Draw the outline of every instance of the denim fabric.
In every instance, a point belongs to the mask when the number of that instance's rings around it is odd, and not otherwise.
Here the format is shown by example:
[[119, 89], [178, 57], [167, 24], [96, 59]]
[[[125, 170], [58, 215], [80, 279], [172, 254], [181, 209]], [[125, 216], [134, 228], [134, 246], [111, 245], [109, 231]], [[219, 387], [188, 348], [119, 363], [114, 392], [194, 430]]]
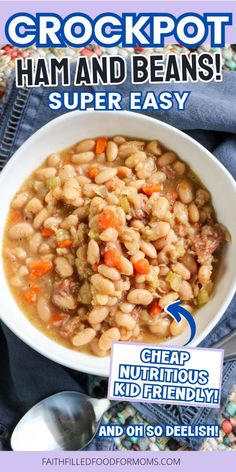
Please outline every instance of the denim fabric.
[[[92, 393], [93, 377], [75, 373], [45, 358], [27, 346], [21, 341], [2, 324], [0, 330], [0, 423], [10, 430], [26, 410], [46, 396], [62, 390], [81, 390]], [[159, 93], [163, 90], [192, 90], [185, 112], [179, 112], [174, 109], [166, 112], [160, 111], [147, 111], [148, 115], [166, 122], [186, 132], [196, 139], [214, 154], [236, 178], [236, 108], [233, 104], [236, 96], [236, 72], [225, 72], [223, 83], [201, 83], [173, 85], [142, 86], [142, 91], [154, 90]], [[5, 97], [0, 106], [0, 166], [5, 163], [22, 143], [38, 129], [46, 123], [65, 111], [54, 112], [47, 107], [47, 97], [51, 90], [43, 87], [28, 90], [16, 90], [13, 79]], [[180, 407], [171, 405], [139, 404], [135, 403], [134, 407], [138, 409], [147, 420], [156, 423], [182, 423], [186, 424], [201, 423], [214, 423], [219, 412], [214, 409], [190, 407]], [[234, 298], [224, 315], [222, 319], [208, 337], [203, 341], [202, 346], [210, 347], [236, 328], [236, 317], [235, 312], [236, 298]], [[224, 365], [222, 392], [222, 405], [226, 400], [227, 396], [236, 380], [236, 362], [229, 362]], [[114, 449], [114, 442], [110, 440], [94, 440], [88, 449]], [[126, 109], [128, 102], [128, 92], [136, 88], [127, 81], [119, 87]], [[202, 439], [188, 438], [186, 442], [194, 449], [199, 449]], [[77, 90], [72, 85], [68, 90]], [[104, 88], [96, 86], [96, 90]], [[85, 87], [79, 87], [80, 92]]]

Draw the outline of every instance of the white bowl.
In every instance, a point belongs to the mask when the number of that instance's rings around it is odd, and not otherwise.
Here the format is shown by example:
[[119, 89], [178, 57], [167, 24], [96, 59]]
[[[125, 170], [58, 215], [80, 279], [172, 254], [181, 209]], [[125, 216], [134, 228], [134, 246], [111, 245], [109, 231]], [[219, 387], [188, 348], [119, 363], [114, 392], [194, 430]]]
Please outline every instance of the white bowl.
[[[66, 114], [50, 122], [39, 130], [20, 147], [5, 167], [0, 176], [0, 198], [1, 204], [0, 241], [2, 247], [3, 241], [4, 228], [11, 200], [24, 181], [45, 159], [49, 154], [70, 146], [84, 138], [102, 135], [127, 135], [147, 139], [158, 139], [168, 148], [173, 149], [185, 161], [191, 166], [211, 193], [218, 220], [226, 226], [233, 237], [232, 243], [226, 245], [221, 262], [214, 293], [208, 304], [199, 309], [195, 317], [197, 328], [197, 334], [190, 346], [197, 346], [215, 326], [225, 311], [233, 296], [236, 286], [236, 268], [235, 264], [236, 244], [236, 218], [232, 218], [236, 204], [236, 184], [233, 178], [214, 156], [198, 143], [180, 131], [157, 120], [138, 114], [130, 112], [97, 112], [93, 111], [81, 112], [74, 111]], [[24, 315], [16, 303], [9, 289], [2, 263], [0, 263], [0, 315], [4, 323], [20, 338], [31, 347], [50, 359], [73, 369], [93, 374], [105, 376], [109, 376], [109, 358], [100, 358], [74, 351], [62, 346], [46, 336], [32, 325]], [[182, 345], [187, 341], [189, 333], [185, 333], [168, 341], [168, 345]]]

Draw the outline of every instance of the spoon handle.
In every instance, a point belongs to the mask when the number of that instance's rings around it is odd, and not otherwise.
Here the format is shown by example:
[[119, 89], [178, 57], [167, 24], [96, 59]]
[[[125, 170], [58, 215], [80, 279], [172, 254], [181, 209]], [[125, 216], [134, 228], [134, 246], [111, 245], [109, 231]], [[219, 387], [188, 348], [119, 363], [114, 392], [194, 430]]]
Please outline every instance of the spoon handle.
[[236, 330], [234, 330], [231, 334], [227, 336], [213, 346], [215, 348], [225, 349], [224, 350], [224, 361], [235, 360], [236, 360]]

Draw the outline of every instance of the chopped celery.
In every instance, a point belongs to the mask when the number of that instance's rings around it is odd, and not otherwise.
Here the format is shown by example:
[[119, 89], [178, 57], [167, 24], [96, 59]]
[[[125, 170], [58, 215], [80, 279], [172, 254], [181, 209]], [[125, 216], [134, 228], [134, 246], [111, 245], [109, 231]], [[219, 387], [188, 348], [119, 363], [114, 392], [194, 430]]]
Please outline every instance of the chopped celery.
[[205, 288], [201, 288], [198, 295], [197, 299], [199, 307], [200, 306], [205, 305], [209, 300], [209, 296], [207, 290]]
[[176, 247], [176, 251], [179, 258], [180, 257], [184, 256], [185, 252], [185, 250], [183, 246], [179, 245], [177, 245]]
[[124, 212], [126, 213], [130, 213], [130, 205], [128, 200], [127, 197], [121, 197], [120, 200], [120, 205]]
[[46, 183], [47, 187], [49, 190], [53, 190], [55, 188], [60, 185], [60, 178], [55, 176], [50, 178], [48, 178]]
[[98, 240], [99, 238], [99, 233], [92, 229], [90, 229], [90, 231], [88, 233], [89, 238], [92, 239]]
[[179, 275], [175, 273], [170, 271], [166, 277], [166, 279], [165, 280], [169, 283], [172, 290], [177, 291], [180, 289], [182, 281], [182, 279]]

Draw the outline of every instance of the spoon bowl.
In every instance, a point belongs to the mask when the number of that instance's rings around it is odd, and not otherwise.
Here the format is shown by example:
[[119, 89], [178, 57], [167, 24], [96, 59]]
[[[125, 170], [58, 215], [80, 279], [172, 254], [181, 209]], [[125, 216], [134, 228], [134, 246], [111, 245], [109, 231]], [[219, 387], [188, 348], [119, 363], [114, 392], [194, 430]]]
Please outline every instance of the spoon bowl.
[[71, 451], [79, 450], [86, 446], [94, 437], [99, 421], [104, 412], [108, 410], [110, 406], [110, 401], [106, 399], [95, 399], [78, 392], [65, 391], [53, 395], [41, 401], [31, 408], [22, 418], [14, 429], [11, 439], [11, 446], [14, 451], [49, 451], [64, 450]]

